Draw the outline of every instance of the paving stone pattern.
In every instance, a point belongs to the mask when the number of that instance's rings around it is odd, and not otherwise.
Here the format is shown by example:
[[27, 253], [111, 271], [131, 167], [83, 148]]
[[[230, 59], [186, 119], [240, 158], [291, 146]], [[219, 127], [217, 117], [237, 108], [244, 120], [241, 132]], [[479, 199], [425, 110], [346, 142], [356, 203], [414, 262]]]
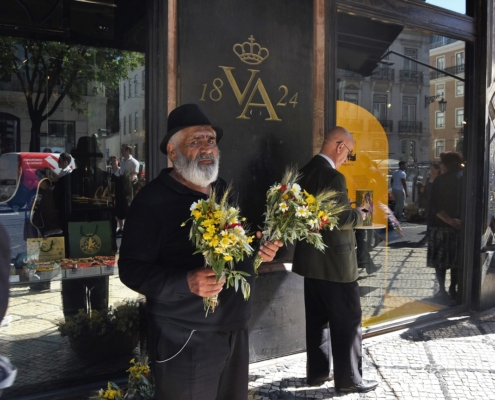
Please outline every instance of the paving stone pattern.
[[[9, 305], [9, 312], [12, 317], [10, 326], [0, 328], [0, 354], [5, 355], [10, 358], [13, 364], [17, 366], [19, 372], [13, 387], [5, 390], [2, 399], [17, 398], [21, 396], [85, 384], [90, 378], [94, 381], [103, 381], [108, 377], [125, 376], [125, 371], [128, 367], [132, 354], [109, 359], [85, 360], [78, 357], [71, 349], [67, 338], [61, 338], [55, 324], [63, 315], [61, 306], [60, 281], [52, 281], [50, 290], [40, 292], [31, 290], [26, 286], [12, 287]], [[117, 276], [111, 276], [109, 281], [110, 297], [109, 305], [120, 301], [137, 297], [137, 293], [123, 286]], [[136, 348], [135, 355], [137, 356], [140, 349]], [[95, 387], [95, 391], [100, 388]]]
[[[404, 337], [387, 335], [364, 341], [364, 366], [366, 378], [380, 380], [380, 388], [366, 395], [347, 395], [348, 398], [411, 399], [441, 398], [454, 399], [468, 399], [466, 392], [475, 394], [475, 398], [495, 398], [493, 394], [494, 348], [494, 313], [484, 321], [481, 315], [465, 321], [448, 323], [434, 329], [410, 330], [403, 333]], [[51, 289], [39, 292], [30, 290], [28, 286], [12, 286], [9, 310], [12, 319], [11, 326], [0, 328], [0, 353], [8, 356], [20, 371], [13, 387], [5, 391], [2, 399], [21, 398], [26, 395], [103, 381], [112, 375], [122, 377], [132, 355], [112, 359], [82, 360], [73, 353], [66, 339], [59, 336], [54, 323], [63, 316], [61, 308], [60, 281], [51, 281]], [[407, 223], [403, 225], [405, 238], [385, 248], [382, 244], [371, 252], [373, 265], [360, 270], [359, 281], [362, 293], [363, 322], [369, 324], [448, 307], [432, 297], [436, 287], [433, 269], [425, 267], [427, 249], [418, 244], [424, 233], [424, 225]], [[250, 379], [251, 398], [330, 398], [335, 395], [332, 382], [316, 389], [305, 386], [305, 355], [299, 354], [264, 363], [252, 364]], [[116, 275], [110, 278], [110, 304], [129, 298], [136, 298], [137, 294], [122, 285]], [[46, 400], [66, 398], [47, 395]], [[480, 387], [484, 397], [477, 396]], [[81, 400], [91, 397], [80, 395]]]
[[328, 382], [319, 387], [308, 387], [305, 378], [305, 368], [306, 358], [304, 353], [269, 361], [252, 364], [250, 370], [250, 399], [327, 399], [337, 397], [349, 399], [393, 399], [416, 400], [432, 399], [461, 400], [467, 399], [480, 400], [488, 400], [495, 399], [495, 308], [484, 312], [450, 319], [435, 325], [421, 328], [413, 328], [368, 339], [363, 342], [363, 374], [365, 378], [377, 380], [380, 386], [374, 391], [363, 394], [345, 394], [336, 393], [332, 382]]

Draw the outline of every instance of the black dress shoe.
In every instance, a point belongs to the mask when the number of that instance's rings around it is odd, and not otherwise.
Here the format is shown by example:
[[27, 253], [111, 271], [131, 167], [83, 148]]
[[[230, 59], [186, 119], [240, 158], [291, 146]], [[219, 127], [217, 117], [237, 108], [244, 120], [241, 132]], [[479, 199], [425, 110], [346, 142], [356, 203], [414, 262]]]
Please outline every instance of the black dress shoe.
[[368, 392], [375, 389], [378, 385], [378, 382], [371, 380], [362, 380], [360, 384], [355, 384], [349, 387], [346, 387], [336, 388], [337, 391], [345, 393], [363, 393]]
[[308, 386], [320, 386], [324, 383], [328, 381], [332, 381], [334, 379], [334, 375], [332, 374], [331, 374], [327, 377], [325, 377], [317, 379], [307, 379], [307, 382]]

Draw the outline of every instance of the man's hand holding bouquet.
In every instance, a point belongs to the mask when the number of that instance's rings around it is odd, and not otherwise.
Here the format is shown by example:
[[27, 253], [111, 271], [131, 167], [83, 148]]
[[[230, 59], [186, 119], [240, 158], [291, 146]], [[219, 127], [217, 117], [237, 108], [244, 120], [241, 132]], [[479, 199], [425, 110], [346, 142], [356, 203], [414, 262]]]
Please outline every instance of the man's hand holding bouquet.
[[[279, 240], [285, 244], [300, 240], [304, 240], [312, 244], [320, 251], [324, 251], [325, 247], [320, 231], [324, 229], [334, 229], [339, 221], [337, 216], [345, 207], [338, 205], [335, 199], [338, 193], [331, 190], [323, 190], [314, 195], [302, 190], [298, 183], [302, 177], [295, 167], [287, 167], [281, 182], [271, 186], [267, 192], [266, 210], [264, 214], [265, 218], [262, 241], [272, 241]], [[258, 254], [254, 262], [254, 268], [256, 273], [263, 260]]]

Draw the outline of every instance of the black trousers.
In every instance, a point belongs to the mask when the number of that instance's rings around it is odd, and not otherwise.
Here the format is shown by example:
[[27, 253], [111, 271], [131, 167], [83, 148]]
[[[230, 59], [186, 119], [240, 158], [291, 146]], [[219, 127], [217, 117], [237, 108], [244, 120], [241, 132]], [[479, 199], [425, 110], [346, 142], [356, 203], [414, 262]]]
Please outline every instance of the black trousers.
[[148, 314], [148, 336], [150, 359], [156, 385], [156, 400], [246, 400], [248, 395], [249, 346], [247, 329], [240, 331], [220, 331], [216, 332], [202, 331], [192, 331], [159, 319]]
[[[109, 294], [109, 276], [99, 276], [101, 277], [63, 279], [61, 283], [61, 288], [63, 311], [65, 317], [71, 317], [77, 314], [80, 309], [84, 309], [88, 313], [88, 307], [95, 310], [103, 310], [108, 308]], [[70, 269], [66, 272], [70, 273]]]
[[347, 387], [362, 382], [362, 343], [361, 324], [362, 314], [360, 302], [359, 287], [357, 281], [349, 283], [340, 283], [308, 278], [304, 278], [304, 288], [306, 319], [307, 373], [307, 381], [317, 381], [328, 377], [331, 369], [331, 361], [333, 355], [333, 365], [335, 384], [336, 388]]

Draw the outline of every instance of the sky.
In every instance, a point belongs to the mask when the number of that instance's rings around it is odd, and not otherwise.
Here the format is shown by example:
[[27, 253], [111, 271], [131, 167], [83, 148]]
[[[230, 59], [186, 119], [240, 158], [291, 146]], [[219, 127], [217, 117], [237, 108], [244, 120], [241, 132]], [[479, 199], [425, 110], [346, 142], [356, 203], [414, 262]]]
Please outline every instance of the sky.
[[465, 14], [466, 10], [466, 0], [426, 0], [427, 3], [451, 10], [460, 13]]

